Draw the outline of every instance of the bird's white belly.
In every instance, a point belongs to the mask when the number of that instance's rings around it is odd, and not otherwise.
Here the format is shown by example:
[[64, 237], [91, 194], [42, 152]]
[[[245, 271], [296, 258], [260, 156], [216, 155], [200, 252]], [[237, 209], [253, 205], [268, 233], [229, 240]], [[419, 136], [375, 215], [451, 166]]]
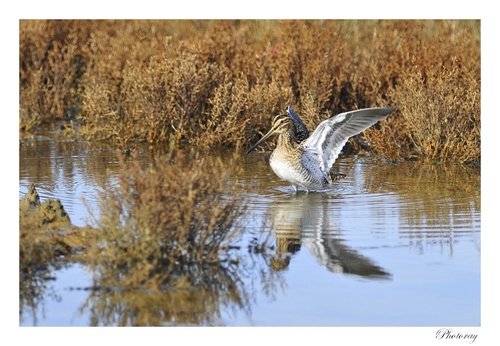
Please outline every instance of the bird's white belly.
[[299, 170], [294, 166], [285, 161], [271, 158], [270, 165], [275, 174], [282, 179], [289, 182], [296, 187], [300, 186], [307, 189], [312, 189], [322, 187], [318, 182], [311, 181], [310, 179], [306, 179], [305, 172]]
[[295, 183], [302, 180], [300, 175], [292, 166], [285, 162], [277, 160], [271, 160], [270, 165], [275, 174], [283, 180], [289, 181], [290, 182]]

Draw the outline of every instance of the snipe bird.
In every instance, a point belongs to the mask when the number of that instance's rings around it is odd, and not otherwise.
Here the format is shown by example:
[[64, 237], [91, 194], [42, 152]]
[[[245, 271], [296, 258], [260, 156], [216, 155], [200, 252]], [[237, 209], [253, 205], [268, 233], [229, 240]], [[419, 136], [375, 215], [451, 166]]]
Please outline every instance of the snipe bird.
[[328, 188], [336, 178], [331, 172], [332, 167], [343, 147], [349, 138], [365, 130], [394, 111], [392, 108], [369, 108], [351, 111], [336, 115], [320, 123], [310, 136], [305, 124], [289, 105], [285, 114], [278, 115], [274, 118], [271, 129], [245, 153], [248, 154], [273, 134], [279, 134], [277, 145], [270, 157], [270, 165], [275, 174], [283, 180], [290, 182], [296, 193], [300, 187], [308, 191]]

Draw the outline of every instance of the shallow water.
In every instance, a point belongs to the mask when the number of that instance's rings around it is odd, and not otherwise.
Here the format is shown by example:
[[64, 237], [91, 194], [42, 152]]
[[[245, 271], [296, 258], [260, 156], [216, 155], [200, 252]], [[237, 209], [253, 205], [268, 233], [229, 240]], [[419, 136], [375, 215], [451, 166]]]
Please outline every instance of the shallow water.
[[[71, 265], [51, 273], [55, 279], [45, 283], [32, 304], [23, 305], [20, 315], [20, 325], [112, 325], [125, 324], [266, 326], [480, 326], [480, 263], [481, 237], [480, 172], [461, 165], [430, 165], [409, 162], [391, 166], [369, 156], [340, 156], [335, 169], [348, 175], [327, 191], [293, 194], [291, 187], [277, 178], [270, 169], [265, 154], [241, 156], [238, 164], [244, 167], [243, 173], [234, 176], [234, 181], [244, 187], [244, 199], [249, 211], [244, 221], [245, 233], [242, 243], [251, 245], [253, 239], [265, 239], [272, 254], [252, 256], [242, 251], [241, 260], [244, 270], [239, 278], [227, 276], [227, 286], [236, 285], [235, 291], [197, 292], [198, 305], [184, 323], [169, 317], [175, 309], [186, 309], [180, 302], [194, 297], [185, 292], [154, 294], [150, 292], [95, 292], [87, 289], [91, 284], [91, 273], [82, 265]], [[74, 225], [83, 226], [90, 222], [88, 207], [98, 217], [98, 195], [117, 183], [118, 166], [114, 150], [90, 146], [82, 142], [43, 139], [24, 141], [20, 148], [19, 198], [25, 194], [29, 183], [35, 183], [41, 199], [60, 198]]]

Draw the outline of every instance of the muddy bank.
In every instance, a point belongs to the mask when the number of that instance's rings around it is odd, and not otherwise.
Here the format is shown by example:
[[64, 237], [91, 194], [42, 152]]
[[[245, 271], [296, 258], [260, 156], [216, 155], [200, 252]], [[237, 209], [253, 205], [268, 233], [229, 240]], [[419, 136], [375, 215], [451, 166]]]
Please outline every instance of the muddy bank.
[[48, 199], [41, 201], [38, 193], [34, 184], [31, 184], [26, 195], [20, 200], [19, 208], [20, 228], [20, 271], [29, 271], [39, 269], [45, 267], [49, 264], [57, 265], [58, 260], [68, 261], [74, 255], [79, 255], [87, 246], [93, 234], [92, 229], [88, 226], [81, 228], [73, 225], [60, 200], [54, 199]]

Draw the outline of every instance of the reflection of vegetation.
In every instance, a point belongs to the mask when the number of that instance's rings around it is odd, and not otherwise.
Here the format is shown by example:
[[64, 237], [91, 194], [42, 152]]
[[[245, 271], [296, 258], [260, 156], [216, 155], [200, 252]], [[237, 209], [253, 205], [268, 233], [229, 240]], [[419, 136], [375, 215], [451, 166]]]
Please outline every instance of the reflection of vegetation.
[[[219, 324], [222, 311], [249, 311], [253, 292], [263, 289], [266, 295], [272, 295], [280, 276], [269, 270], [266, 248], [258, 239], [250, 248], [243, 244], [242, 237], [244, 230], [240, 222], [245, 207], [238, 195], [240, 184], [228, 184], [230, 175], [232, 183], [239, 167], [230, 156], [223, 162], [218, 157], [203, 157], [200, 153], [178, 151], [159, 157], [145, 159], [137, 157], [135, 151], [131, 157], [120, 156], [120, 161], [114, 169], [119, 172], [119, 184], [102, 194], [99, 219], [93, 220], [96, 229], [74, 227], [59, 201], [47, 200], [41, 203], [35, 188], [31, 186], [20, 204], [20, 299], [20, 317], [33, 311], [33, 322], [37, 320], [36, 313], [49, 295], [55, 296], [48, 283], [54, 278], [53, 271], [68, 263], [80, 262], [92, 271], [94, 280], [88, 297], [81, 310], [91, 315], [91, 325], [132, 325], [187, 324], [206, 325]], [[75, 167], [62, 172], [61, 180], [71, 180], [75, 174]], [[74, 156], [73, 146], [64, 146], [68, 151], [65, 155]], [[96, 172], [98, 179], [109, 181], [108, 177]], [[96, 164], [109, 161], [96, 159]], [[49, 170], [53, 165], [48, 164], [44, 169]], [[255, 251], [254, 246], [260, 247], [260, 251]], [[83, 167], [76, 170], [86, 172]]]
[[[373, 165], [371, 173], [364, 176], [367, 188], [374, 192], [391, 190], [402, 196], [406, 196], [411, 200], [434, 205], [438, 208], [442, 207], [442, 203], [449, 203], [451, 208], [456, 208], [452, 215], [458, 215], [465, 210], [480, 210], [480, 197], [481, 189], [479, 168], [466, 165], [460, 165], [430, 164], [424, 165], [412, 162], [407, 162], [397, 165]], [[412, 208], [416, 212], [422, 212], [429, 211], [428, 208]], [[419, 217], [419, 219], [435, 219], [429, 215], [428, 217]]]
[[[119, 270], [106, 272], [110, 280], [104, 279], [99, 275], [95, 277], [94, 286], [79, 312], [90, 316], [90, 326], [145, 326], [168, 325], [225, 325], [223, 310], [226, 318], [231, 318], [231, 313], [242, 311], [251, 316], [251, 301], [256, 292], [260, 292], [272, 298], [279, 287], [283, 285], [281, 276], [270, 269], [268, 240], [255, 237], [247, 241], [248, 245], [241, 247], [239, 260], [231, 263], [193, 263], [177, 270], [183, 275], [181, 280], [172, 280], [173, 287], [170, 282], [155, 282], [160, 286], [154, 287], [151, 281], [148, 287], [124, 287], [121, 283]], [[103, 287], [102, 284], [115, 285]]]
[[24, 312], [31, 310], [35, 324], [37, 319], [36, 312], [40, 306], [47, 291], [51, 292], [49, 283], [53, 278], [51, 270], [61, 268], [65, 257], [75, 253], [84, 247], [86, 233], [85, 229], [74, 229], [60, 201], [48, 199], [41, 203], [39, 196], [34, 185], [30, 185], [27, 193], [20, 202], [20, 230], [19, 236], [20, 244], [19, 253], [20, 311], [21, 319]]
[[[458, 232], [463, 224], [468, 225], [466, 231], [469, 232], [471, 221], [474, 225], [473, 215], [480, 215], [481, 205], [481, 189], [479, 169], [468, 165], [436, 165], [432, 164], [424, 165], [412, 162], [407, 162], [396, 165], [373, 165], [370, 174], [364, 175], [367, 187], [371, 192], [392, 191], [400, 195], [401, 231], [404, 237], [415, 239], [415, 243], [419, 243], [421, 239], [427, 237], [433, 242], [447, 243], [451, 242], [453, 237], [460, 236]], [[477, 223], [481, 223], [478, 218]]]
[[38, 310], [43, 307], [46, 297], [50, 297], [56, 300], [59, 299], [56, 293], [52, 288], [51, 283], [54, 279], [51, 272], [52, 268], [39, 268], [36, 272], [30, 272], [20, 271], [19, 290], [19, 306], [20, 320], [21, 322], [26, 315], [31, 315], [32, 320], [34, 325], [37, 325], [38, 321]]
[[94, 274], [94, 289], [82, 309], [91, 311], [91, 325], [133, 325], [186, 324], [207, 325], [218, 324], [222, 307], [244, 310], [249, 308], [249, 289], [243, 285], [244, 274], [239, 265], [240, 247], [235, 244], [240, 241], [244, 231], [239, 222], [244, 210], [242, 202], [237, 195], [238, 189], [237, 184], [227, 185], [229, 174], [225, 164], [234, 169], [231, 163], [222, 163], [218, 158], [202, 157], [195, 153], [178, 152], [157, 158], [146, 168], [134, 156], [128, 160], [121, 156], [121, 167], [120, 186], [109, 190], [102, 196], [100, 220], [96, 220], [99, 236], [86, 254], [88, 262]]
[[[58, 298], [51, 288], [53, 269], [72, 261], [80, 260], [94, 268], [94, 280], [82, 309], [92, 325], [216, 325], [224, 323], [225, 312], [232, 309], [249, 313], [255, 291], [273, 296], [281, 283], [281, 273], [270, 268], [285, 268], [293, 251], [310, 249], [313, 229], [337, 229], [326, 221], [331, 219], [331, 206], [320, 199], [329, 198], [328, 193], [279, 197], [280, 202], [268, 210], [282, 217], [274, 221], [283, 228], [271, 239], [254, 238], [241, 228], [242, 207], [238, 188], [243, 184], [234, 182], [235, 177], [254, 176], [256, 164], [250, 163], [246, 172], [237, 171], [244, 163], [242, 159], [205, 157], [187, 151], [156, 159], [155, 163], [133, 157], [111, 167], [122, 174], [120, 184], [103, 194], [102, 217], [95, 224], [103, 229], [79, 229], [72, 227], [59, 202], [47, 200], [41, 203], [36, 197], [36, 190], [32, 187], [20, 204], [20, 317], [40, 310], [46, 297]], [[361, 171], [346, 168], [345, 160], [339, 160], [340, 171], [348, 174], [348, 179], [362, 175], [362, 188], [373, 194], [394, 191], [397, 195], [399, 217], [402, 236], [410, 238], [412, 247], [418, 246], [418, 242], [453, 242], [458, 235], [446, 231], [460, 227], [460, 220], [475, 215], [480, 215], [480, 177], [478, 169], [462, 165], [425, 165], [408, 162], [396, 165], [370, 165], [369, 175], [361, 164]], [[335, 234], [323, 235], [319, 244], [333, 264], [359, 261], [362, 251], [354, 252]], [[41, 176], [53, 169], [51, 175], [64, 174], [59, 180], [69, 180], [78, 171], [87, 174], [83, 158], [75, 164], [82, 166], [60, 172], [57, 165], [38, 166]], [[109, 186], [105, 171], [109, 164], [109, 154], [100, 159], [91, 158], [89, 164], [101, 171], [91, 176], [98, 177], [98, 185]], [[270, 189], [268, 179], [251, 181], [263, 186], [245, 186], [246, 191]], [[73, 150], [71, 144], [65, 143], [66, 152], [60, 155], [86, 156]], [[359, 275], [373, 274], [372, 262], [369, 273], [346, 267], [349, 271]], [[258, 195], [266, 210], [273, 199]], [[277, 256], [270, 256], [270, 245], [275, 239]], [[383, 221], [387, 208], [377, 208]], [[306, 230], [307, 236], [297, 235], [297, 229]], [[91, 241], [93, 233], [99, 235], [99, 242]], [[268, 234], [255, 231], [259, 238]], [[204, 235], [209, 247], [201, 242]], [[183, 241], [184, 237], [191, 238], [193, 242]], [[85, 256], [72, 256], [81, 251]], [[88, 250], [89, 241], [95, 246]], [[236, 205], [229, 204], [236, 199]]]
[[[125, 289], [118, 287], [107, 289], [99, 289], [92, 291], [82, 307], [81, 312], [90, 314], [90, 325], [117, 325], [122, 326], [129, 325], [133, 326], [146, 325], [209, 325], [220, 324], [220, 320], [222, 308], [232, 308], [236, 310], [249, 310], [248, 291], [243, 285], [238, 276], [237, 266], [230, 267], [218, 265], [204, 266], [193, 264], [183, 276], [184, 280], [181, 285], [178, 280], [175, 287], [163, 287], [157, 290], [133, 289]], [[197, 282], [187, 282], [192, 280]]]
[[[176, 287], [164, 285], [156, 289], [113, 287], [94, 287], [79, 312], [90, 316], [90, 326], [145, 326], [168, 325], [225, 325], [222, 311], [226, 312], [226, 317], [231, 318], [231, 313], [242, 311], [251, 316], [251, 300], [256, 292], [261, 291], [268, 296], [273, 297], [278, 287], [283, 285], [281, 275], [269, 269], [268, 250], [263, 248], [263, 244], [259, 243], [258, 247], [263, 251], [254, 252], [250, 245], [248, 254], [241, 253], [242, 257], [240, 262], [229, 265], [208, 265], [192, 264], [184, 274], [184, 280], [182, 284], [176, 281]], [[103, 282], [98, 280], [94, 283], [98, 285]]]
[[395, 160], [416, 154], [429, 159], [475, 161], [480, 160], [480, 21], [442, 21], [195, 21], [61, 21], [21, 20], [20, 28], [20, 130], [31, 131], [41, 124], [63, 119], [67, 121], [68, 134], [76, 130], [88, 139], [111, 139], [123, 146], [135, 140], [146, 141], [152, 145], [163, 144], [172, 139], [207, 146], [241, 146], [254, 142], [259, 130], [268, 129], [271, 115], [281, 113], [291, 102], [310, 129], [333, 113], [371, 106], [394, 106], [398, 112], [364, 134], [377, 151]]
[[[235, 193], [236, 187], [228, 188], [224, 185], [228, 178], [221, 162], [217, 159], [197, 157], [195, 153], [186, 154], [179, 151], [175, 156], [171, 155], [159, 157], [148, 168], [142, 168], [140, 162], [134, 159], [127, 161], [121, 157], [122, 170], [119, 188], [110, 189], [102, 196], [101, 217], [96, 221], [100, 234], [99, 238], [88, 253], [90, 265], [96, 272], [100, 286], [140, 287], [138, 286], [157, 287], [164, 285], [177, 287], [196, 286], [199, 278], [197, 274], [190, 272], [195, 265], [210, 266], [216, 265], [229, 266], [235, 259], [231, 257], [232, 242], [236, 240], [241, 231], [237, 222], [244, 208]], [[226, 199], [223, 194], [231, 196]]]

